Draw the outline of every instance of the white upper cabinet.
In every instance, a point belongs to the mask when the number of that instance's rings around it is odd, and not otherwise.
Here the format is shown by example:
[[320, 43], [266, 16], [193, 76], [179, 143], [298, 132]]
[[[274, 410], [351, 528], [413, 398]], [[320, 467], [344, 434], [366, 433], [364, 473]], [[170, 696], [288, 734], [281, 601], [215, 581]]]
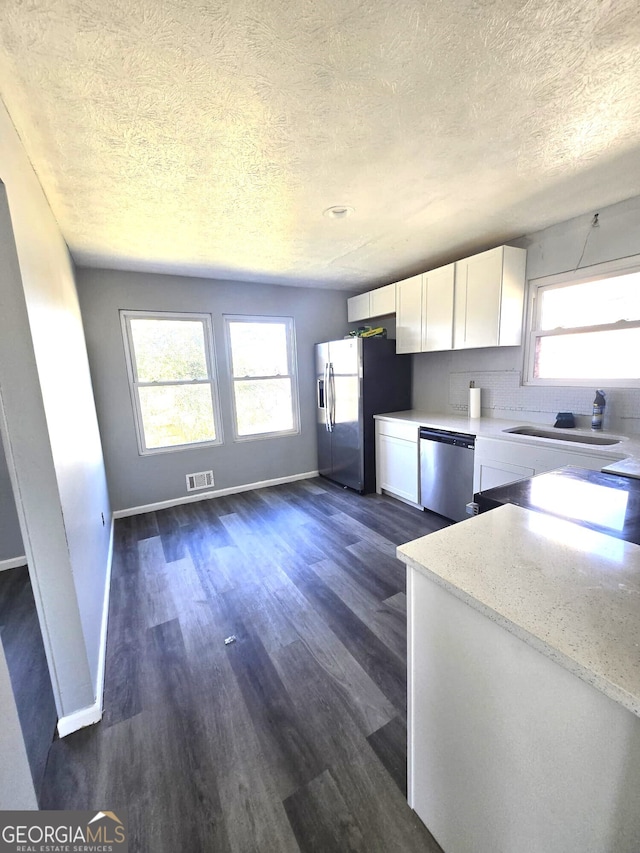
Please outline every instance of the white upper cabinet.
[[425, 351], [452, 350], [454, 298], [455, 265], [451, 264], [396, 283], [396, 352], [401, 353], [416, 353]]
[[525, 281], [526, 250], [508, 246], [502, 246], [455, 263], [455, 300], [453, 349], [520, 345], [521, 339]]
[[422, 341], [422, 274], [396, 283], [396, 353], [415, 353], [421, 351]]
[[396, 310], [396, 285], [393, 283], [351, 298], [347, 299], [348, 321], [353, 322], [394, 314]]
[[370, 310], [370, 291], [347, 299], [348, 322], [355, 322], [368, 319], [371, 315]]
[[517, 346], [521, 344], [525, 283], [526, 250], [508, 246], [502, 246], [348, 299], [348, 322], [357, 322], [396, 313], [396, 352], [411, 353], [503, 346]]
[[421, 352], [435, 351], [451, 350], [453, 345], [454, 290], [455, 280], [455, 263], [422, 274], [422, 327]]
[[370, 292], [370, 316], [375, 317], [384, 316], [396, 313], [396, 284], [393, 283], [371, 291]]

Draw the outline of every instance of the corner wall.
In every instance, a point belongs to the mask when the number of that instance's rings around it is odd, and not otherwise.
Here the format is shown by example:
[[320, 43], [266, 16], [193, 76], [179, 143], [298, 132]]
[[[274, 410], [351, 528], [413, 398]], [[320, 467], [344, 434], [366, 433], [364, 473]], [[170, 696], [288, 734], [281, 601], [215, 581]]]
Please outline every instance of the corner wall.
[[17, 558], [24, 557], [25, 553], [16, 509], [14, 496], [9, 475], [3, 444], [0, 435], [0, 569], [11, 567]]
[[95, 704], [100, 686], [103, 613], [109, 549], [110, 508], [82, 324], [70, 257], [51, 210], [6, 110], [0, 103], [0, 178], [4, 184], [0, 198], [0, 249], [3, 277], [0, 293], [0, 394], [3, 411], [2, 437], [12, 480], [59, 716], [67, 716]]
[[[583, 418], [582, 425], [589, 426], [595, 388], [522, 386], [523, 347], [507, 347], [420, 354], [414, 355], [414, 408], [427, 411], [456, 414], [467, 414], [469, 381], [482, 388], [482, 416], [537, 421], [552, 424], [558, 411], [572, 411]], [[640, 255], [640, 196], [594, 211], [524, 237], [510, 243], [527, 249], [527, 279], [531, 280], [568, 271], [634, 255]], [[605, 388], [607, 396], [604, 426], [606, 430], [633, 433], [640, 433], [640, 389]], [[594, 212], [599, 212], [599, 227], [591, 228]]]

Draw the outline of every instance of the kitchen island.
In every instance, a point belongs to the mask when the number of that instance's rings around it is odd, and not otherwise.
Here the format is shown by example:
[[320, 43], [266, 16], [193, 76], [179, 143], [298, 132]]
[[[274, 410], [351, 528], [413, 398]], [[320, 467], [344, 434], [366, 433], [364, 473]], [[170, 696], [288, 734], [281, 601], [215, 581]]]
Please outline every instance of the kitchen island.
[[409, 639], [409, 802], [447, 853], [638, 853], [640, 843], [640, 547], [558, 518], [510, 505], [506, 505], [399, 547], [397, 556], [407, 564]]

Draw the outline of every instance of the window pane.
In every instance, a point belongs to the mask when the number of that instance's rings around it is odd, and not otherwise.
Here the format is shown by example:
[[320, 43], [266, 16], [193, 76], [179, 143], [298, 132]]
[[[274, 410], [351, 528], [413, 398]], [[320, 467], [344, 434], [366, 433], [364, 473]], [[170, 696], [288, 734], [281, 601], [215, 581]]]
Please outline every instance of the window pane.
[[540, 290], [541, 306], [541, 330], [550, 330], [558, 328], [572, 328], [613, 323], [622, 320], [640, 320], [640, 272], [563, 287], [552, 287]]
[[287, 352], [287, 329], [285, 323], [259, 322], [236, 322], [230, 321], [229, 326], [234, 377], [255, 376], [289, 375]]
[[243, 436], [274, 432], [294, 430], [292, 390], [290, 378], [251, 381], [236, 381], [234, 385], [238, 435]]
[[137, 367], [137, 379], [142, 382], [191, 380], [209, 378], [206, 360], [203, 323], [197, 320], [172, 320], [132, 318], [130, 322]]
[[616, 378], [625, 379], [640, 378], [640, 363], [635, 356], [640, 350], [640, 328], [551, 336], [538, 338], [534, 374], [535, 378], [562, 379], [605, 379]]
[[211, 389], [208, 384], [188, 386], [147, 386], [139, 388], [140, 401], [146, 448], [167, 447], [195, 442], [215, 440], [216, 436], [213, 418]]

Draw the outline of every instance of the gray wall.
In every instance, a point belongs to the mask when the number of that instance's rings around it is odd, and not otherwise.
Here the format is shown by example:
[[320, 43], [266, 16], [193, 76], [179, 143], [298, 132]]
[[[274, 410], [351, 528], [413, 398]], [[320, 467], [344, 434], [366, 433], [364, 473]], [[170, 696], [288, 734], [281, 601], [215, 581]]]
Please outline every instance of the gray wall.
[[15, 503], [13, 491], [8, 471], [4, 449], [0, 435], [0, 562], [24, 556], [24, 550]]
[[1, 433], [8, 462], [17, 483], [16, 500], [59, 717], [68, 715], [95, 702], [101, 645], [100, 638], [109, 544], [109, 501], [79, 305], [69, 253], [39, 183], [5, 109], [0, 104], [0, 178], [4, 183], [0, 197], [0, 266], [4, 276], [0, 292], [0, 394], [3, 410]]
[[[466, 413], [469, 382], [473, 379], [482, 390], [482, 415], [552, 423], [557, 411], [571, 411], [582, 416], [578, 425], [588, 426], [594, 394], [593, 388], [561, 388], [520, 386], [523, 364], [523, 351], [521, 347], [508, 347], [438, 353], [419, 354], [414, 356], [414, 406], [419, 409], [458, 414]], [[636, 198], [599, 210], [599, 228], [590, 228], [594, 211], [527, 236], [512, 244], [527, 248], [527, 279], [534, 279], [575, 269], [584, 250], [580, 268], [640, 253], [640, 198]], [[607, 405], [605, 413], [605, 429], [634, 433], [640, 432], [640, 389], [607, 388]]]
[[[314, 343], [346, 334], [346, 300], [350, 293], [312, 289], [94, 269], [78, 269], [77, 280], [113, 508], [119, 510], [187, 496], [185, 474], [213, 468], [217, 490], [316, 470]], [[218, 370], [224, 439], [224, 445], [143, 456], [138, 453], [119, 314], [120, 309], [211, 313], [213, 319], [215, 352]], [[223, 319], [224, 313], [261, 315], [292, 316], [295, 322], [300, 400], [301, 434], [293, 436], [234, 443]]]

